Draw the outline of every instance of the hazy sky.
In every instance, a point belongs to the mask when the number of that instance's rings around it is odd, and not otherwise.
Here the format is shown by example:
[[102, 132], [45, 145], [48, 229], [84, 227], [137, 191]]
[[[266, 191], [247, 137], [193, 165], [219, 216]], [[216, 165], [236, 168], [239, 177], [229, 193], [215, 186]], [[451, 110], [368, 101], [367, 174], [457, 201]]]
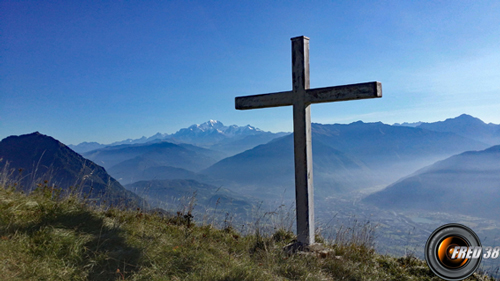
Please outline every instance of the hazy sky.
[[215, 118], [226, 124], [251, 125], [270, 131], [292, 131], [292, 111], [290, 107], [240, 111], [234, 110], [234, 96], [291, 90], [291, 37], [303, 35], [310, 37], [311, 88], [374, 81], [382, 81], [384, 98], [312, 105], [312, 122], [325, 123], [348, 123], [359, 120], [367, 122], [380, 121], [391, 124], [395, 122], [437, 121], [467, 113], [486, 121], [500, 124], [500, 1], [209, 1], [0, 1], [0, 139], [10, 135], [39, 131], [70, 145], [89, 140], [104, 143], [160, 133], [172, 133], [183, 127]]

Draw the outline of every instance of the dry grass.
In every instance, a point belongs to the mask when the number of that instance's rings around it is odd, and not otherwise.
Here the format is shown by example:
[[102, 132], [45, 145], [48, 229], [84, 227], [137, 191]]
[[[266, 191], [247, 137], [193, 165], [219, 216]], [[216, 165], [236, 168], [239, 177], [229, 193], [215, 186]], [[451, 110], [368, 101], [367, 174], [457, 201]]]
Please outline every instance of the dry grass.
[[[373, 228], [368, 224], [350, 228], [339, 228], [337, 239], [331, 243], [325, 242], [326, 247], [333, 249], [334, 253], [322, 258], [314, 254], [303, 254], [287, 255], [282, 248], [295, 239], [287, 222], [271, 233], [259, 230], [259, 223], [254, 223], [254, 234], [242, 235], [234, 230], [229, 224], [220, 229], [210, 225], [195, 225], [189, 216], [181, 212], [172, 216], [140, 210], [131, 211], [114, 208], [102, 209], [86, 205], [80, 196], [62, 195], [45, 183], [39, 183], [37, 189], [28, 195], [15, 191], [15, 182], [8, 180], [9, 173], [3, 171], [0, 177], [0, 270], [3, 280], [441, 280], [432, 274], [423, 261], [410, 256], [397, 258], [376, 254], [372, 248]], [[467, 280], [493, 280], [479, 275]], [[279, 212], [265, 214], [283, 216]]]

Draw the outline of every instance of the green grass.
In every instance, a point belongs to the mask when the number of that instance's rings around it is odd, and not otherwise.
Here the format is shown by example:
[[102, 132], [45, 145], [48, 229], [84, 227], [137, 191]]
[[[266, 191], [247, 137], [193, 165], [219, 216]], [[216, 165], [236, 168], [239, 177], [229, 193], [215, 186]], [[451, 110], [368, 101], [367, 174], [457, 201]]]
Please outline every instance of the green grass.
[[[140, 210], [100, 209], [85, 204], [77, 196], [59, 196], [57, 192], [43, 184], [39, 185], [39, 189], [29, 195], [19, 193], [5, 181], [0, 181], [5, 183], [0, 185], [0, 275], [3, 280], [441, 280], [434, 276], [423, 261], [410, 256], [397, 258], [378, 254], [372, 249], [370, 231], [354, 232], [346, 228], [337, 244], [325, 242], [326, 247], [333, 249], [336, 253], [323, 257], [313, 254], [299, 254], [287, 255], [282, 248], [296, 237], [288, 231], [281, 229], [272, 234], [241, 235], [229, 227], [220, 230], [210, 225], [196, 225], [180, 212], [173, 216], [144, 212]], [[476, 274], [467, 280], [494, 280]]]

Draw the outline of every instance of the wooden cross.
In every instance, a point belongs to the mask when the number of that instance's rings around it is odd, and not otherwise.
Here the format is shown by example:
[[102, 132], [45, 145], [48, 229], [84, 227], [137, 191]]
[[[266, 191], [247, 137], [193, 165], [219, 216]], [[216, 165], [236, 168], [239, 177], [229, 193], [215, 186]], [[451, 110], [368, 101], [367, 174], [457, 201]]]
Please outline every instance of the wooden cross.
[[381, 82], [374, 82], [310, 89], [309, 64], [309, 38], [300, 35], [300, 37], [291, 38], [292, 44], [292, 68], [293, 90], [289, 91], [240, 97], [235, 97], [235, 108], [241, 110], [285, 106], [293, 105], [294, 139], [295, 174], [297, 234], [298, 242], [304, 245], [309, 245], [315, 243], [314, 232], [313, 170], [312, 152], [311, 129], [310, 104], [382, 97]]

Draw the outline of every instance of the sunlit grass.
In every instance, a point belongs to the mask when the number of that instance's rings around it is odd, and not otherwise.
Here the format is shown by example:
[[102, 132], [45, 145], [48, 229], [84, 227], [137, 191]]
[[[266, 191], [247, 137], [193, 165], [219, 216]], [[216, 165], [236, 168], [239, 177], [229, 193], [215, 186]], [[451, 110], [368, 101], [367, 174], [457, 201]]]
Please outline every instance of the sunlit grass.
[[[358, 229], [340, 227], [336, 241], [324, 242], [325, 247], [333, 251], [323, 255], [309, 253], [287, 254], [282, 248], [296, 238], [290, 230], [281, 227], [272, 233], [255, 230], [254, 234], [242, 235], [229, 226], [216, 228], [212, 224], [196, 225], [186, 213], [178, 212], [168, 215], [140, 210], [123, 210], [116, 208], [101, 208], [85, 204], [83, 198], [69, 194], [62, 195], [42, 181], [35, 191], [28, 195], [17, 192], [12, 181], [0, 178], [0, 272], [2, 280], [441, 280], [431, 273], [424, 262], [411, 256], [396, 258], [377, 254], [373, 249], [373, 228], [369, 225], [357, 225]], [[494, 280], [476, 275], [467, 280]]]

